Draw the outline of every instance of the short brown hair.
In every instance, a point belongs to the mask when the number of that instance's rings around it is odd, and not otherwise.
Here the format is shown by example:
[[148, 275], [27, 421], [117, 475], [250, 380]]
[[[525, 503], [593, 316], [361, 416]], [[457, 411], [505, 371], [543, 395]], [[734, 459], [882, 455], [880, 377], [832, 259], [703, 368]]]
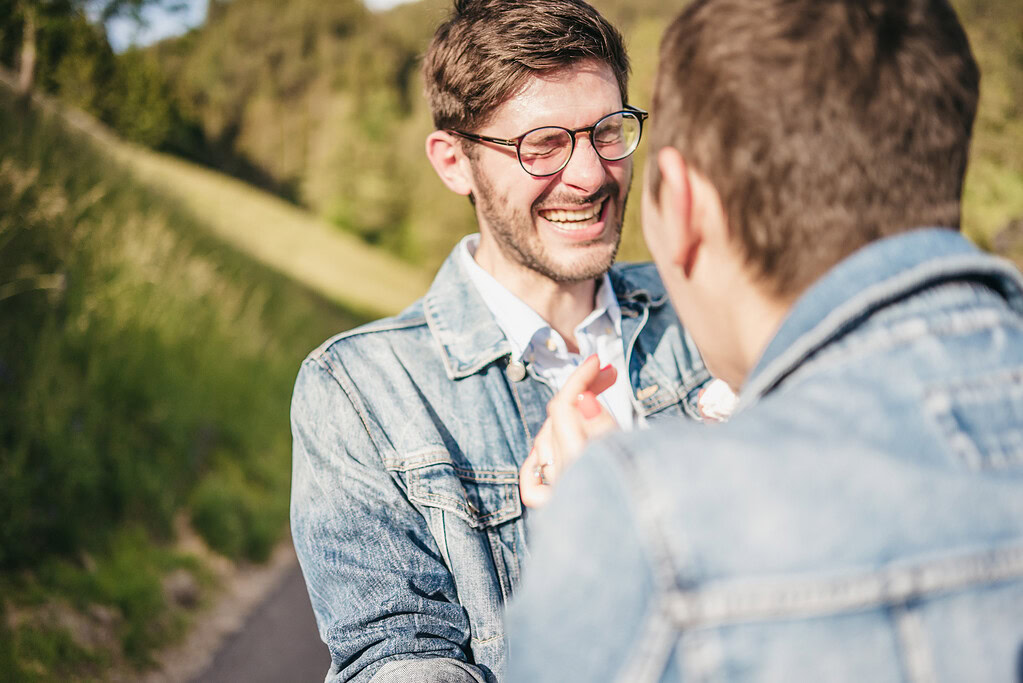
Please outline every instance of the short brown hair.
[[615, 74], [624, 104], [627, 97], [629, 65], [621, 34], [592, 7], [581, 0], [456, 0], [452, 14], [437, 30], [424, 58], [423, 71], [426, 92], [436, 129], [474, 130], [482, 126], [498, 107], [517, 92], [531, 74], [565, 67], [583, 59], [594, 59], [608, 65]]
[[[734, 242], [766, 287], [775, 295], [796, 295], [843, 258], [872, 240], [919, 226], [959, 227], [961, 191], [978, 97], [979, 73], [965, 34], [948, 0], [696, 0], [672, 24], [663, 38], [651, 117], [652, 156], [663, 146], [677, 147], [692, 167], [707, 176], [720, 194]], [[652, 188], [660, 185], [656, 165], [650, 164]]]

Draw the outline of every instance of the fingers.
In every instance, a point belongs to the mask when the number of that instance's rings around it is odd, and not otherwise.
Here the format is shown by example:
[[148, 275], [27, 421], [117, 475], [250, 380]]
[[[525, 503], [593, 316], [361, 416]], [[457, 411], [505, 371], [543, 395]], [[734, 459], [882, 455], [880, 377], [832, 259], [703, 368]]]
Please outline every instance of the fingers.
[[617, 373], [613, 366], [609, 365], [604, 368], [600, 367], [599, 357], [595, 354], [587, 358], [568, 378], [555, 397], [555, 401], [560, 397], [569, 397], [574, 398], [587, 390], [597, 395], [614, 384]]
[[[520, 469], [519, 479], [520, 497], [522, 502], [526, 507], [537, 508], [545, 504], [553, 494], [552, 486], [542, 484], [536, 475], [536, 471], [539, 464], [539, 459], [534, 448]], [[545, 466], [549, 469], [552, 466]]]
[[553, 401], [548, 405], [549, 420], [544, 424], [550, 426], [552, 434], [552, 443], [556, 466], [555, 478], [580, 456], [589, 441], [618, 428], [616, 420], [596, 399], [592, 392], [584, 392], [571, 402], [564, 400]]
[[612, 365], [608, 365], [603, 368], [601, 368], [597, 376], [587, 389], [593, 394], [597, 395], [614, 385], [617, 378], [617, 371]]
[[576, 399], [576, 404], [579, 411], [587, 420], [595, 418], [602, 412], [602, 408], [596, 398], [594, 392], [587, 391], [580, 394]]
[[589, 440], [618, 428], [613, 416], [597, 401], [596, 396], [613, 385], [618, 377], [614, 366], [600, 367], [598, 356], [592, 355], [578, 367], [548, 404], [548, 417], [535, 438], [532, 450], [520, 469], [519, 485], [522, 502], [528, 507], [539, 507], [547, 502], [561, 473], [580, 456]]
[[619, 428], [617, 422], [611, 414], [597, 401], [595, 396], [589, 392], [584, 392], [576, 398], [576, 407], [579, 413], [585, 418], [582, 424], [586, 437], [590, 440]]
[[551, 402], [548, 407], [549, 418], [545, 424], [550, 426], [552, 447], [556, 469], [554, 476], [555, 480], [573, 462], [580, 456], [588, 440], [584, 423], [586, 420], [573, 402], [560, 400]]
[[548, 501], [553, 491], [552, 485], [556, 477], [557, 467], [553, 462], [553, 445], [551, 441], [552, 428], [549, 419], [544, 424], [534, 440], [533, 447], [520, 469], [519, 478], [520, 496], [523, 504], [528, 507], [538, 508]]

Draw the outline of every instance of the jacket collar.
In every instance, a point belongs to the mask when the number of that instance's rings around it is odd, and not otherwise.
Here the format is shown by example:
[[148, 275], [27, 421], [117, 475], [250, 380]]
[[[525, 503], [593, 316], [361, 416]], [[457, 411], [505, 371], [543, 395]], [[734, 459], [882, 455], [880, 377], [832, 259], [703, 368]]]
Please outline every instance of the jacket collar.
[[[424, 311], [428, 327], [439, 345], [448, 378], [454, 380], [472, 375], [496, 360], [511, 354], [511, 347], [465, 270], [455, 249], [443, 263], [424, 299]], [[666, 304], [667, 296], [660, 280], [650, 268], [627, 266], [614, 266], [609, 273], [611, 284], [624, 316], [639, 318], [644, 308]]]
[[830, 270], [798, 299], [755, 367], [740, 394], [740, 409], [747, 408], [772, 390], [816, 352], [854, 328], [874, 312], [915, 292], [944, 282], [970, 280], [983, 283], [1002, 295], [1012, 308], [1023, 314], [1023, 282], [1017, 269], [1008, 262], [983, 253], [959, 233], [949, 229], [927, 228], [913, 231], [874, 242], [862, 248]]

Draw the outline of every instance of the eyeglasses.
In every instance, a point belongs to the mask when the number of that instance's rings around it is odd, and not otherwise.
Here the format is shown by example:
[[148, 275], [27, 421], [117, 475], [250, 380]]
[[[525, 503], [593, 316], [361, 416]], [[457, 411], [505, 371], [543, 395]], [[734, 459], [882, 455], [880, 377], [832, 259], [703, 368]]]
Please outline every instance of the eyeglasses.
[[640, 141], [643, 123], [648, 118], [648, 112], [626, 105], [626, 109], [604, 116], [591, 126], [573, 130], [555, 126], [547, 126], [533, 129], [513, 139], [504, 139], [451, 130], [447, 131], [474, 142], [486, 142], [515, 148], [521, 167], [533, 177], [544, 177], [556, 174], [567, 166], [574, 151], [577, 134], [588, 133], [593, 148], [599, 157], [607, 161], [616, 161], [626, 158], [636, 150]]

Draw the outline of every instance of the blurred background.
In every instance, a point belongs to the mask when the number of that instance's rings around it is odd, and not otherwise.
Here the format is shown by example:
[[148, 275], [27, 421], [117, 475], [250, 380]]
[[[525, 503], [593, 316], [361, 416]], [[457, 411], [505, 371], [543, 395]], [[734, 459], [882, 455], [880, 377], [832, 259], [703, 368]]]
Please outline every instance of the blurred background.
[[[378, 316], [396, 312], [422, 294], [452, 245], [475, 226], [468, 202], [445, 191], [421, 152], [431, 125], [418, 72], [419, 57], [449, 7], [448, 0], [391, 1], [319, 0], [0, 0], [0, 680], [125, 679], [274, 680], [270, 657], [295, 679], [321, 679], [328, 663], [287, 543], [290, 466], [289, 400], [301, 359], [328, 336]], [[1023, 262], [1023, 13], [1018, 0], [954, 0], [983, 71], [982, 95], [964, 206], [964, 232], [984, 248]], [[594, 0], [594, 4], [624, 31], [634, 65], [630, 103], [647, 108], [660, 33], [684, 3], [659, 0]], [[636, 197], [626, 222], [622, 259], [645, 259]], [[263, 679], [246, 677], [244, 660], [262, 669]]]

